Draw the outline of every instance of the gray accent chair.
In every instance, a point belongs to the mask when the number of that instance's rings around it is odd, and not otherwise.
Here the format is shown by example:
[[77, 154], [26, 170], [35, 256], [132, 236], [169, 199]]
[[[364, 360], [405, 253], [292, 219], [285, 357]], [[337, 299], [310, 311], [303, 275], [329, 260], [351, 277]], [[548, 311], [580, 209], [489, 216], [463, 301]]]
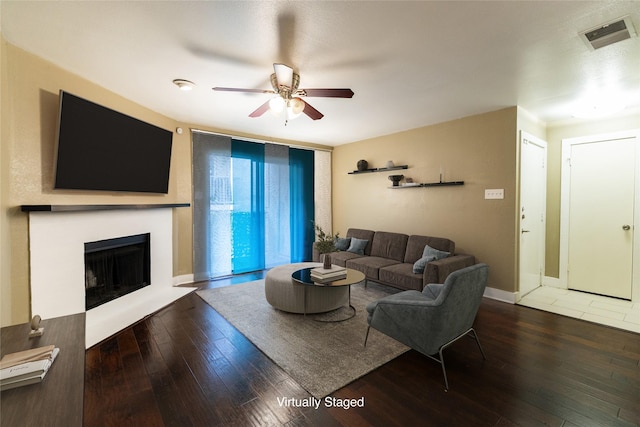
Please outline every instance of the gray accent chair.
[[428, 284], [422, 291], [410, 290], [391, 295], [367, 305], [368, 325], [364, 345], [366, 346], [371, 327], [395, 339], [440, 363], [443, 372], [446, 391], [449, 387], [443, 356], [443, 350], [468, 333], [476, 342], [484, 359], [486, 358], [473, 325], [486, 286], [489, 268], [486, 264], [478, 264], [452, 272], [442, 284]]

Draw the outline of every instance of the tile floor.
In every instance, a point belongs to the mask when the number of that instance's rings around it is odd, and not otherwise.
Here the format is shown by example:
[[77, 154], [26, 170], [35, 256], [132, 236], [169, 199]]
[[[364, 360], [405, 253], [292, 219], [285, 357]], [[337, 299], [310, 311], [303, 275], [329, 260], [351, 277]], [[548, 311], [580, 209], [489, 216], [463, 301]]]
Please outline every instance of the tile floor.
[[564, 289], [543, 286], [531, 292], [523, 297], [517, 304], [559, 314], [634, 332], [640, 333], [640, 303], [628, 301]]

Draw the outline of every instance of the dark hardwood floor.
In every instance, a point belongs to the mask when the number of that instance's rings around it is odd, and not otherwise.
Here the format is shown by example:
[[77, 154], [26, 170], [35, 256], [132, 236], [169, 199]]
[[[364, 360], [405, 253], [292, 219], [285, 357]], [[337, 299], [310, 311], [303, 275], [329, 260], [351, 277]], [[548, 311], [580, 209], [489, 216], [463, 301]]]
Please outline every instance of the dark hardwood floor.
[[[524, 307], [484, 299], [476, 320], [476, 329], [488, 358], [483, 362], [473, 339], [461, 339], [444, 352], [451, 389], [445, 393], [440, 365], [412, 350], [334, 393], [335, 398], [364, 398], [364, 408], [296, 408], [279, 406], [278, 397], [304, 399], [309, 394], [201, 299], [193, 293], [86, 351], [84, 426], [447, 426], [640, 426], [640, 335]], [[203, 283], [203, 287], [214, 287], [261, 278], [262, 273]]]

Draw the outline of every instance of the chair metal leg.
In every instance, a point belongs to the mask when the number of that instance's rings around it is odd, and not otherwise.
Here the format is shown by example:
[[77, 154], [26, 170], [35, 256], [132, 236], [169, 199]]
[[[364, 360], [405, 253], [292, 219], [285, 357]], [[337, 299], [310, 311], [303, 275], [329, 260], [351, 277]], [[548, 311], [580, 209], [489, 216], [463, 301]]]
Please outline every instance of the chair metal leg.
[[364, 346], [365, 348], [366, 346], [366, 345], [370, 329], [370, 325], [369, 327], [368, 325], [365, 337]]
[[445, 392], [447, 392], [449, 388], [447, 375], [446, 372], [443, 355], [443, 351], [446, 346], [446, 344], [442, 346], [441, 346], [438, 353], [439, 357], [435, 357], [434, 355], [425, 355], [429, 358], [435, 361], [440, 364], [442, 369], [444, 378], [445, 386]]
[[439, 353], [440, 363], [442, 368], [445, 384], [445, 391], [446, 393], [449, 389], [448, 380], [446, 372], [445, 363], [444, 365], [443, 351], [444, 347], [441, 347], [439, 351]]
[[479, 341], [476, 331], [471, 327], [469, 330], [446, 343], [441, 346], [438, 353], [439, 354], [439, 358], [429, 355], [427, 356], [441, 365], [443, 373], [445, 385], [445, 393], [449, 390], [448, 380], [445, 366], [443, 354], [443, 350], [464, 336], [469, 334], [476, 342], [481, 352], [483, 359], [486, 360], [486, 356], [482, 347]]
[[471, 335], [475, 340], [481, 352], [483, 359], [486, 360], [486, 356], [482, 347], [480, 343], [479, 338], [476, 332], [472, 327], [470, 331], [473, 333]]

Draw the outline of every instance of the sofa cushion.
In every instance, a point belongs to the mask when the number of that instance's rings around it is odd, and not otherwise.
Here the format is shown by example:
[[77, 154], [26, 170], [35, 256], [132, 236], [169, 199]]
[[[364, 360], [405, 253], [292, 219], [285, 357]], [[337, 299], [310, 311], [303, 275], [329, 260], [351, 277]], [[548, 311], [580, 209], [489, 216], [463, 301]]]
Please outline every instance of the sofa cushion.
[[364, 251], [364, 255], [371, 255], [371, 248], [372, 242], [375, 232], [371, 230], [351, 228], [347, 230], [346, 237], [351, 238], [356, 238], [364, 240], [368, 240], [368, 243]]
[[342, 267], [346, 267], [346, 261], [348, 260], [362, 257], [363, 256], [351, 252], [343, 251], [335, 252], [331, 253], [332, 264], [338, 265]]
[[404, 257], [403, 262], [413, 264], [423, 256], [424, 249], [427, 245], [435, 249], [453, 254], [455, 253], [455, 243], [449, 239], [436, 237], [413, 235], [408, 237], [405, 256]]
[[347, 237], [348, 238], [343, 238], [339, 237], [335, 239], [334, 243], [336, 250], [341, 251], [346, 251], [349, 247], [351, 242], [351, 238]]
[[409, 263], [399, 263], [381, 268], [379, 271], [379, 280], [382, 282], [392, 284], [396, 287], [408, 290], [416, 290], [421, 291], [423, 288], [423, 275], [413, 273], [413, 264]]
[[390, 265], [397, 264], [397, 261], [386, 258], [371, 256], [365, 256], [352, 259], [346, 261], [346, 267], [354, 269], [363, 272], [368, 279], [375, 280], [379, 280], [379, 269]]
[[407, 244], [408, 236], [404, 234], [388, 232], [381, 232], [379, 231], [374, 234], [371, 252], [371, 256], [389, 259], [398, 262], [403, 262], [405, 255]]
[[350, 244], [348, 248], [346, 250], [347, 252], [351, 252], [360, 255], [365, 255], [365, 250], [367, 246], [369, 241], [368, 240], [360, 239], [354, 237], [350, 239]]

